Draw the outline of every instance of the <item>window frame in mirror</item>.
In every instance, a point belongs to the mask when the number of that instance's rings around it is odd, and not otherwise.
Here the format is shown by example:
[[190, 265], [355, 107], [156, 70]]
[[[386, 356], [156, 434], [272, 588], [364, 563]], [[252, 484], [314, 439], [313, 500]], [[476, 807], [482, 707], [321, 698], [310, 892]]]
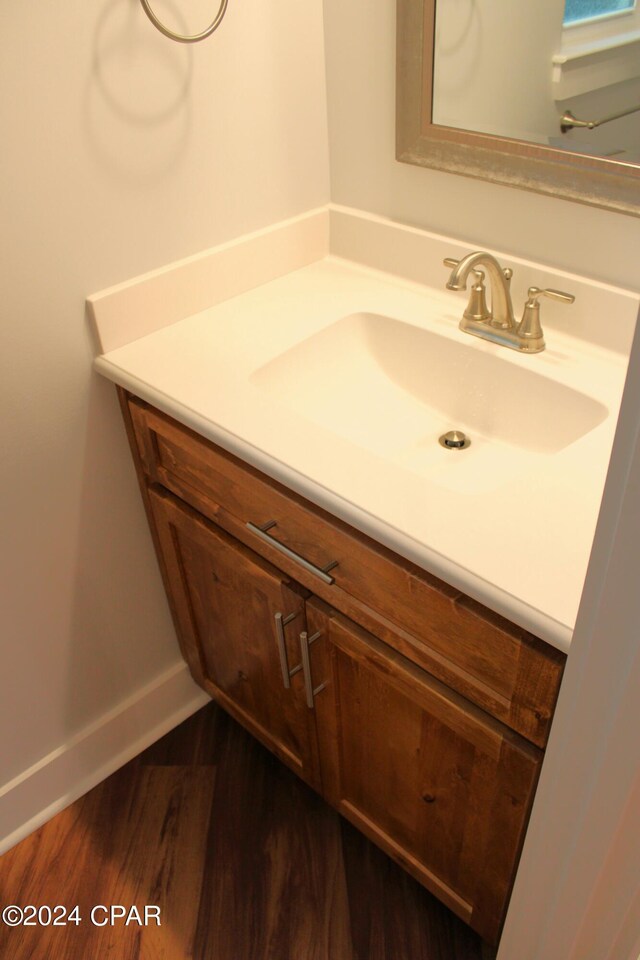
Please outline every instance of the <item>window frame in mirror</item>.
[[575, 153], [519, 140], [433, 124], [432, 117], [435, 0], [397, 0], [396, 121], [396, 157], [399, 161], [520, 188], [635, 216], [640, 216], [640, 165]]

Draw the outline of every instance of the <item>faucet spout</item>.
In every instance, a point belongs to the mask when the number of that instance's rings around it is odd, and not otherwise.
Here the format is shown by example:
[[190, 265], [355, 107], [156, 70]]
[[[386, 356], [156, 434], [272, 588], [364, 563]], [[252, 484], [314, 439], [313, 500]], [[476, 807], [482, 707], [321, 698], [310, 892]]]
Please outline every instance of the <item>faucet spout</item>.
[[455, 290], [466, 289], [467, 279], [470, 272], [480, 266], [485, 268], [491, 282], [491, 325], [506, 330], [513, 330], [516, 326], [511, 297], [508, 284], [508, 277], [510, 273], [506, 275], [496, 258], [490, 252], [478, 251], [469, 254], [459, 261], [453, 269], [446, 285], [448, 289]]

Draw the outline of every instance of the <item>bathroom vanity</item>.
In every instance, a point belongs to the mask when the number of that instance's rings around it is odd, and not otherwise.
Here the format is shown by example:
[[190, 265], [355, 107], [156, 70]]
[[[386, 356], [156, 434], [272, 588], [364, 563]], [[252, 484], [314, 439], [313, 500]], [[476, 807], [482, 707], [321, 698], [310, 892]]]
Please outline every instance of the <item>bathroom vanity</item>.
[[[102, 350], [95, 368], [117, 384], [134, 460], [182, 651], [194, 679], [271, 751], [492, 944], [499, 938], [546, 746], [596, 523], [638, 305], [638, 296], [511, 258], [516, 305], [521, 306], [531, 285], [571, 291], [576, 306], [549, 309], [545, 352], [525, 357], [457, 330], [465, 299], [444, 290], [443, 258], [469, 254], [463, 244], [352, 212], [336, 209], [315, 212], [90, 299]], [[468, 449], [442, 449], [438, 435], [462, 427], [472, 438]]]
[[122, 406], [184, 658], [197, 682], [267, 747], [491, 943], [496, 943], [505, 911], [559, 687], [565, 655], [363, 535], [140, 400], [120, 390]]

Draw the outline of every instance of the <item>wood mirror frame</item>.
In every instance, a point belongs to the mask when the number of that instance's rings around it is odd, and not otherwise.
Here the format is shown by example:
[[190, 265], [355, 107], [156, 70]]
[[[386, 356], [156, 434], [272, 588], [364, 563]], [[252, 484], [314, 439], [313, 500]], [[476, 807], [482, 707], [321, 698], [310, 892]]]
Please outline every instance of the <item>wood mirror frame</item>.
[[574, 153], [524, 141], [432, 124], [435, 0], [397, 0], [396, 158], [400, 161], [512, 186], [640, 217], [640, 165]]

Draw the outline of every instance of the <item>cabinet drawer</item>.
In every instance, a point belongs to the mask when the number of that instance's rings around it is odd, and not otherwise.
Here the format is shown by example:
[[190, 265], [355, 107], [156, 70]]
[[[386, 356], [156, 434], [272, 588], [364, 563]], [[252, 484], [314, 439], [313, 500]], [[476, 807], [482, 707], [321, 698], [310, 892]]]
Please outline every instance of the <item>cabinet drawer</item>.
[[[148, 405], [130, 398], [129, 404], [140, 460], [149, 480], [162, 484], [325, 600], [459, 692], [541, 747], [546, 743], [565, 658], [563, 654], [433, 576], [385, 548]], [[265, 538], [257, 529], [275, 521]]]

